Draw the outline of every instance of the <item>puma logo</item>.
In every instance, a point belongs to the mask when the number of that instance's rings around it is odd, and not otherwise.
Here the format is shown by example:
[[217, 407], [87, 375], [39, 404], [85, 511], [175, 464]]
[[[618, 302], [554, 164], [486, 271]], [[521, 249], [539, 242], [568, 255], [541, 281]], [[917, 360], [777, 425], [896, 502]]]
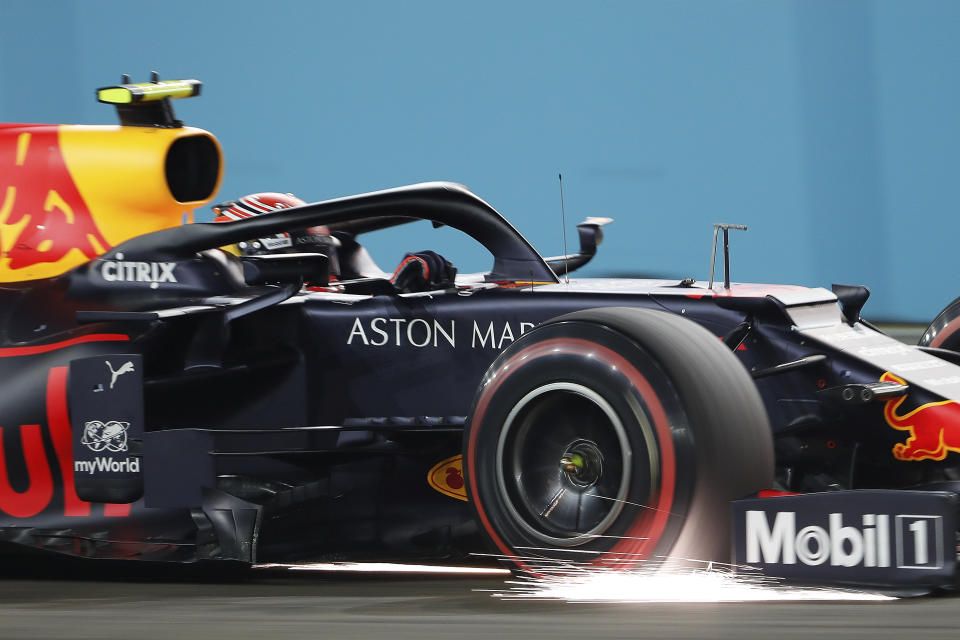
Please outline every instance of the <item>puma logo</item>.
[[134, 366], [132, 361], [128, 361], [122, 365], [115, 371], [110, 361], [105, 361], [105, 363], [111, 372], [110, 389], [113, 389], [116, 381], [118, 377], [126, 373], [133, 372], [135, 371]]

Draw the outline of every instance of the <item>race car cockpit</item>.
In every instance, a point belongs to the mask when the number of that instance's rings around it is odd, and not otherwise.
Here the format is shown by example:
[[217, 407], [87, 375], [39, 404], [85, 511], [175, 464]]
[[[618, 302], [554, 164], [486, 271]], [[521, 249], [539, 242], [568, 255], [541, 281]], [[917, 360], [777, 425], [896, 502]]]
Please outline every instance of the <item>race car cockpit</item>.
[[[222, 248], [226, 251], [239, 257], [317, 253], [327, 256], [329, 280], [334, 281], [373, 278], [388, 279], [398, 293], [413, 293], [454, 287], [457, 269], [439, 253], [429, 250], [407, 253], [389, 278], [380, 269], [351, 232], [344, 230], [333, 232], [325, 226], [314, 226], [292, 231], [282, 231], [272, 235], [241, 241]], [[306, 205], [306, 202], [290, 193], [264, 192], [244, 196], [236, 200], [214, 205], [215, 223], [236, 221]], [[341, 263], [341, 255], [345, 258]]]

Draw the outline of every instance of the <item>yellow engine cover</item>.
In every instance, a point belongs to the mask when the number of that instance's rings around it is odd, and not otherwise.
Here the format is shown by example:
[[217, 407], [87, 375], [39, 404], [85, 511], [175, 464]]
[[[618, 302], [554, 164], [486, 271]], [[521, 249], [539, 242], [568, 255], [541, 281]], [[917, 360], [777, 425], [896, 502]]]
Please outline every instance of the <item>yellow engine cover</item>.
[[208, 204], [216, 193], [222, 176], [222, 152], [215, 136], [203, 130], [189, 127], [169, 128], [118, 126], [0, 124], [0, 283], [54, 277], [101, 254], [132, 237], [182, 224], [194, 208]]

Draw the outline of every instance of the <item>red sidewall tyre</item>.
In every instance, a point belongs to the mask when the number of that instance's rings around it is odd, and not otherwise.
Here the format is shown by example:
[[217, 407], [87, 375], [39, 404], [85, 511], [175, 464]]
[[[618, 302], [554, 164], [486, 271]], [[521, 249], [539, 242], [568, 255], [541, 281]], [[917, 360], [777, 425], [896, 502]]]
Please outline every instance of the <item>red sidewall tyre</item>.
[[940, 312], [923, 333], [918, 343], [921, 346], [947, 349], [960, 352], [960, 298], [958, 298]]
[[633, 567], [637, 561], [676, 556], [707, 561], [729, 559], [729, 500], [769, 486], [772, 475], [772, 443], [764, 409], [752, 381], [733, 354], [708, 332], [692, 322], [663, 312], [617, 308], [579, 312], [550, 321], [525, 334], [491, 365], [477, 394], [465, 434], [464, 462], [468, 491], [479, 521], [498, 554], [509, 557], [519, 568], [536, 573], [539, 558]]

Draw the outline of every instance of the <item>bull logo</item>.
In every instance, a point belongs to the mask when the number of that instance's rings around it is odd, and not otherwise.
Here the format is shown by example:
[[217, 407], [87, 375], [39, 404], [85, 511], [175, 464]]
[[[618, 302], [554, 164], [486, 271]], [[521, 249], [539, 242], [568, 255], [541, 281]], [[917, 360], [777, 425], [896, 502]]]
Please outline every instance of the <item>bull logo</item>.
[[[888, 425], [895, 429], [906, 431], [911, 433], [904, 443], [897, 443], [892, 450], [894, 457], [903, 461], [944, 460], [949, 452], [960, 452], [960, 404], [955, 401], [941, 401], [924, 404], [904, 414], [898, 414], [898, 410], [907, 397], [888, 400], [884, 407], [884, 417]], [[904, 380], [886, 371], [881, 377], [879, 381], [906, 384]]]
[[18, 270], [44, 263], [58, 263], [76, 250], [82, 256], [81, 260], [93, 258], [110, 248], [71, 177], [60, 148], [58, 126], [34, 125], [26, 128], [16, 136], [16, 143], [0, 145], [0, 257], [6, 259], [8, 269]]

